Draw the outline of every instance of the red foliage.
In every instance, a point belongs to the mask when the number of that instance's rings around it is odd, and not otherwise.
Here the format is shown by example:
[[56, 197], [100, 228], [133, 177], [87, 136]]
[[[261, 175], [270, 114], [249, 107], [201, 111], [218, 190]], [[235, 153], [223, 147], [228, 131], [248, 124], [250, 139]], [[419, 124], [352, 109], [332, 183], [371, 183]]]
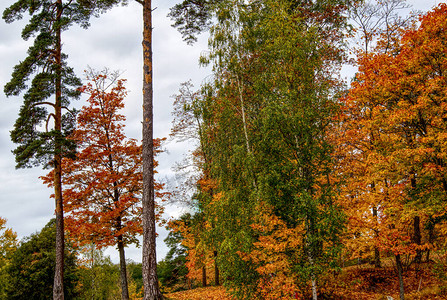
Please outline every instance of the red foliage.
[[[136, 140], [127, 138], [124, 133], [125, 116], [117, 112], [124, 107], [124, 99], [126, 95], [124, 84], [125, 80], [118, 80], [109, 92], [105, 86], [107, 75], [98, 75], [89, 83], [81, 88], [82, 93], [89, 94], [88, 105], [83, 107], [77, 118], [77, 128], [69, 137], [77, 143], [78, 151], [74, 160], [66, 158], [63, 161], [63, 183], [65, 187], [63, 194], [65, 216], [65, 225], [70, 237], [82, 244], [93, 242], [99, 247], [115, 245], [118, 237], [122, 238], [125, 244], [138, 243], [137, 235], [142, 233], [141, 220], [142, 210], [140, 200], [142, 189], [142, 146]], [[156, 196], [161, 199], [167, 194], [161, 192], [163, 185], [155, 182]], [[154, 139], [154, 145], [156, 149], [160, 148], [161, 139]], [[51, 184], [51, 173], [43, 178], [46, 183]], [[159, 205], [157, 212], [161, 213], [162, 209]]]

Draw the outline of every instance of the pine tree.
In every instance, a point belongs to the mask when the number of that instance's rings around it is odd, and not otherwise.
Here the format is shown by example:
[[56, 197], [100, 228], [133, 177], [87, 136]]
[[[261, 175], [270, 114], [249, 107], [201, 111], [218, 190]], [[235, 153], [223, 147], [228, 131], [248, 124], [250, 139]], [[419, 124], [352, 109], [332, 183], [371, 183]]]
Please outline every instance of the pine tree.
[[[61, 177], [62, 170], [61, 165], [62, 157], [69, 155], [74, 152], [74, 144], [66, 138], [73, 127], [73, 113], [68, 110], [70, 100], [79, 97], [79, 92], [75, 89], [81, 84], [71, 68], [66, 63], [67, 55], [62, 52], [62, 33], [72, 25], [76, 23], [85, 28], [89, 25], [88, 21], [91, 15], [109, 7], [117, 1], [111, 0], [94, 1], [84, 0], [73, 1], [55, 0], [39, 0], [31, 1], [19, 0], [12, 5], [3, 12], [3, 18], [8, 24], [21, 19], [26, 12], [30, 15], [29, 21], [22, 31], [22, 39], [34, 39], [34, 43], [28, 50], [26, 58], [15, 66], [10, 81], [4, 86], [4, 91], [7, 96], [19, 96], [24, 90], [23, 103], [11, 134], [11, 140], [19, 146], [13, 151], [16, 158], [17, 168], [31, 167], [38, 165], [54, 168], [54, 184], [56, 211], [56, 264], [53, 295], [54, 299], [63, 299], [63, 266], [64, 244], [63, 211]], [[48, 100], [54, 96], [54, 101]]]

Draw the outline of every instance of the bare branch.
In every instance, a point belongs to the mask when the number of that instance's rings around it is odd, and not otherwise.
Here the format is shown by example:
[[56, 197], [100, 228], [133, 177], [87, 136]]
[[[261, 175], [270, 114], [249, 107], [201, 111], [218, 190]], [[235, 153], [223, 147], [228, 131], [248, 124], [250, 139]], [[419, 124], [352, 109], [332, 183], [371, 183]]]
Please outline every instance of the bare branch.
[[46, 123], [46, 127], [45, 125], [46, 131], [46, 132], [50, 131], [48, 129], [48, 125], [51, 117], [53, 117], [55, 120], [56, 116], [52, 113], [50, 113], [47, 118]]

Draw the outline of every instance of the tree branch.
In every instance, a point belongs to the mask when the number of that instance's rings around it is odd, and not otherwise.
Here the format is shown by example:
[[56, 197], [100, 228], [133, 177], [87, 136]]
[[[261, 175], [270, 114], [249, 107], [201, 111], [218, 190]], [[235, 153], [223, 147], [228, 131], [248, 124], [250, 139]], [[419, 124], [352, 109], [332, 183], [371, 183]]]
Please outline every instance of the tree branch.
[[40, 105], [49, 105], [53, 107], [54, 109], [55, 105], [56, 104], [49, 102], [38, 102], [36, 103], [35, 103], [31, 106], [34, 107]]
[[46, 123], [46, 127], [45, 125], [46, 129], [46, 132], [48, 132], [48, 124], [51, 117], [55, 118], [55, 115], [52, 113], [50, 113], [47, 118]]

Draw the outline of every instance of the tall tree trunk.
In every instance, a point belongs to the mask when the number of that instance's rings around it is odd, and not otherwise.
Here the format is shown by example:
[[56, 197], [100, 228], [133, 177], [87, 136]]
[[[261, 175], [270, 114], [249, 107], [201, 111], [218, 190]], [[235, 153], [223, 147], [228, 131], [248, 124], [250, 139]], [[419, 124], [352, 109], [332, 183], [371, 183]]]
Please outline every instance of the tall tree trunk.
[[55, 25], [56, 37], [56, 48], [55, 57], [56, 71], [55, 94], [55, 115], [55, 131], [56, 135], [55, 140], [54, 171], [54, 183], [55, 203], [56, 225], [56, 255], [55, 272], [53, 288], [53, 300], [63, 300], [64, 298], [63, 274], [64, 266], [64, 228], [63, 211], [62, 188], [62, 182], [61, 178], [62, 174], [61, 163], [62, 159], [60, 135], [61, 135], [61, 118], [62, 82], [62, 70], [61, 47], [61, 34], [60, 21], [62, 13], [62, 0], [57, 0], [56, 4], [57, 14]]
[[157, 278], [156, 245], [155, 205], [154, 194], [154, 174], [153, 151], [153, 105], [152, 50], [152, 15], [151, 0], [144, 0], [143, 7], [143, 110], [143, 141], [142, 145], [143, 165], [143, 194], [142, 198], [143, 214], [143, 241], [142, 266], [144, 293], [144, 300], [155, 300], [162, 299]]
[[398, 272], [399, 288], [399, 294], [400, 300], [404, 300], [405, 298], [404, 293], [403, 274], [403, 269], [400, 254], [399, 255], [395, 255], [395, 258]]
[[214, 251], [214, 262], [215, 280], [215, 284], [217, 287], [220, 283], [219, 276], [219, 270], [217, 262], [217, 255], [218, 255], [217, 251]]
[[118, 248], [120, 260], [120, 279], [122, 292], [121, 293], [121, 299], [124, 300], [129, 300], [128, 284], [127, 275], [125, 256], [124, 244], [122, 235], [118, 235]]

